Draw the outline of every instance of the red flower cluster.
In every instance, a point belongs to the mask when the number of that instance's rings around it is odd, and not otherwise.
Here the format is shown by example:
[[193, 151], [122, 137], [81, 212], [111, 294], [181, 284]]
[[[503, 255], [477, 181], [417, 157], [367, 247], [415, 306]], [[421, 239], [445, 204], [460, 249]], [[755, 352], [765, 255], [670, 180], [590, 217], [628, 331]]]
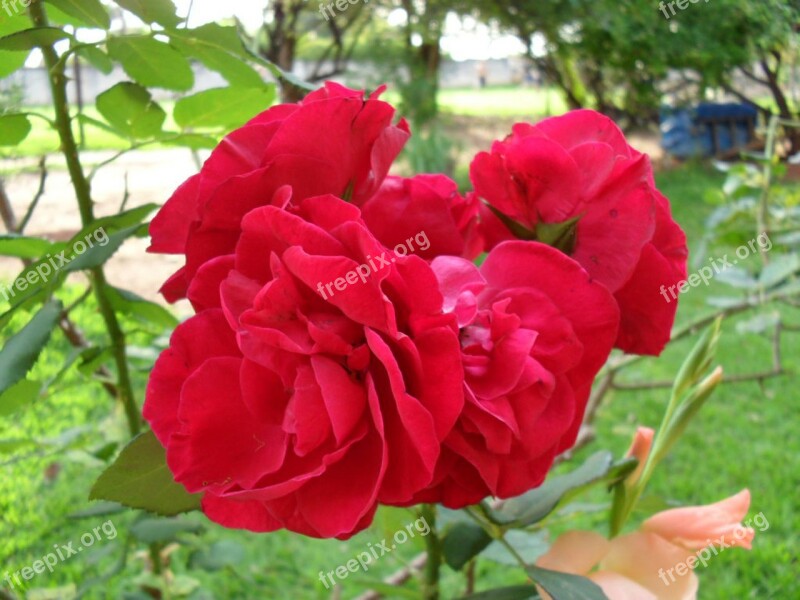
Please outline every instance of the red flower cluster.
[[[592, 112], [574, 113], [533, 126], [518, 125], [511, 137], [475, 159], [472, 171], [476, 192], [461, 197], [454, 182], [443, 176], [386, 177], [410, 133], [404, 121], [394, 125], [394, 108], [377, 98], [330, 83], [298, 104], [275, 106], [226, 138], [196, 175], [179, 188], [151, 224], [152, 252], [185, 254], [186, 264], [162, 288], [169, 301], [188, 297], [198, 314], [179, 326], [154, 368], [143, 413], [165, 449], [173, 477], [191, 492], [202, 493], [205, 514], [225, 526], [264, 532], [284, 528], [310, 536], [346, 538], [369, 525], [379, 504], [403, 506], [436, 501], [457, 509], [488, 496], [511, 497], [541, 484], [555, 456], [574, 444], [593, 380], [614, 345], [630, 351], [657, 353], [667, 341], [676, 305], [660, 302], [659, 288], [684, 278], [686, 250], [683, 234], [670, 218], [668, 202], [655, 190], [647, 159], [631, 149], [613, 123]], [[336, 293], [320, 293], [320, 282], [336, 281]], [[420, 235], [428, 243], [398, 251]], [[480, 269], [470, 261], [485, 251], [489, 252]]]

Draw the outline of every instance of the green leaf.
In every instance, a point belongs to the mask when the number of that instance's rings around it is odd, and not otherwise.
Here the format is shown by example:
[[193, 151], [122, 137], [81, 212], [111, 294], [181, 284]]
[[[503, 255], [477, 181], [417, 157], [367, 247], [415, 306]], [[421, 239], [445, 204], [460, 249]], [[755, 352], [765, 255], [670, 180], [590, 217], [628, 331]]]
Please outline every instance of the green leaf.
[[212, 544], [207, 548], [202, 548], [191, 554], [189, 558], [189, 568], [194, 569], [199, 569], [205, 571], [218, 571], [226, 568], [235, 567], [241, 564], [246, 558], [246, 552], [244, 546], [237, 542], [232, 540], [220, 540]]
[[[148, 204], [118, 214], [98, 219], [91, 224], [85, 227], [66, 244], [53, 244], [51, 253], [22, 271], [15, 281], [24, 283], [24, 287], [16, 286], [5, 292], [0, 286], [0, 294], [11, 303], [11, 309], [0, 315], [0, 326], [4, 326], [20, 307], [34, 305], [44, 299], [46, 290], [55, 290], [63, 283], [64, 277], [69, 272], [101, 265], [117, 250], [126, 239], [134, 235], [146, 235], [148, 226], [140, 224], [158, 205]], [[78, 254], [79, 244], [83, 246], [81, 255]]]
[[14, 146], [22, 142], [28, 135], [31, 131], [32, 127], [30, 122], [27, 116], [14, 114], [10, 115], [0, 116], [0, 146]]
[[99, 71], [105, 74], [110, 74], [113, 70], [113, 62], [110, 58], [107, 53], [95, 46], [82, 46], [77, 49], [76, 52], [79, 56], [87, 61]]
[[526, 571], [534, 581], [538, 584], [551, 596], [552, 600], [609, 600], [601, 588], [587, 578], [575, 575], [553, 571], [534, 566], [528, 566]]
[[519, 223], [503, 213], [490, 204], [486, 204], [490, 210], [509, 230], [518, 239], [530, 241], [536, 240], [536, 232]]
[[492, 589], [460, 597], [460, 600], [524, 600], [532, 598], [539, 598], [538, 593], [535, 587], [531, 585], [519, 585]]
[[771, 260], [764, 268], [759, 279], [760, 284], [765, 288], [771, 288], [783, 282], [797, 272], [800, 271], [800, 255], [793, 253], [774, 256]]
[[[147, 225], [134, 225], [110, 235], [106, 234], [106, 244], [98, 243], [81, 254], [76, 254], [74, 250], [71, 256], [74, 258], [62, 269], [66, 273], [90, 269], [101, 266], [106, 263], [128, 238], [138, 236], [143, 236], [147, 234]], [[81, 241], [79, 239], [73, 243], [76, 244]]]
[[569, 255], [575, 250], [577, 225], [583, 215], [579, 215], [566, 221], [558, 223], [547, 223], [540, 221], [536, 226], [536, 236], [538, 241], [558, 249]]
[[95, 483], [90, 493], [89, 500], [106, 500], [118, 502], [128, 507], [142, 509], [166, 516], [171, 516], [200, 508], [201, 494], [189, 494], [182, 485], [175, 482], [166, 462], [165, 451], [153, 433], [149, 431], [136, 437], [121, 453], [114, 463], [108, 467]]
[[168, 310], [160, 305], [149, 301], [139, 296], [134, 293], [123, 289], [111, 287], [109, 290], [109, 299], [113, 308], [119, 313], [137, 318], [143, 321], [155, 324], [165, 329], [174, 329], [179, 324], [179, 320]]
[[745, 320], [736, 323], [736, 332], [740, 334], [761, 334], [775, 327], [780, 321], [780, 313], [772, 313], [770, 314], [759, 314]]
[[30, 52], [14, 52], [0, 51], [0, 79], [5, 78], [23, 67]]
[[585, 488], [601, 483], [612, 484], [628, 475], [635, 467], [637, 463], [635, 459], [627, 459], [618, 463], [614, 463], [612, 454], [608, 451], [600, 451], [591, 456], [579, 467], [568, 474], [555, 476], [547, 479], [544, 484], [520, 496], [510, 499], [504, 503], [500, 509], [493, 511], [493, 516], [501, 523], [508, 524], [512, 523], [517, 527], [526, 527], [541, 520], [549, 514], [563, 501], [574, 496]]
[[110, 27], [110, 18], [106, 9], [99, 0], [45, 0], [50, 4], [68, 15], [75, 17], [90, 27], [108, 30]]
[[25, 327], [7, 341], [0, 352], [0, 393], [4, 392], [24, 378], [35, 363], [40, 353], [49, 340], [52, 331], [61, 317], [63, 306], [59, 301], [50, 301], [43, 306]]
[[112, 37], [107, 44], [109, 53], [111, 57], [121, 63], [122, 67], [129, 76], [144, 87], [155, 87], [179, 91], [188, 91], [194, 85], [194, 75], [188, 60], [170, 45], [146, 36]]
[[111, 515], [120, 513], [126, 511], [127, 508], [116, 502], [98, 501], [100, 502], [94, 502], [86, 509], [72, 513], [66, 516], [68, 519], [77, 520]]
[[120, 131], [110, 126], [105, 122], [92, 118], [85, 114], [77, 115], [78, 120], [87, 125], [92, 126], [114, 135], [122, 139], [126, 139], [124, 134]]
[[121, 82], [97, 96], [96, 105], [98, 112], [115, 128], [127, 136], [133, 138], [148, 138], [158, 135], [161, 131], [167, 116], [164, 110], [155, 102], [147, 89], [137, 84], [130, 82]]
[[213, 150], [218, 144], [218, 139], [210, 135], [190, 133], [180, 134], [171, 137], [166, 137], [160, 142], [166, 145], [184, 147], [196, 150], [204, 150], [202, 149]]
[[167, 28], [174, 27], [182, 22], [182, 19], [177, 16], [175, 4], [170, 0], [115, 0], [116, 4], [134, 14], [147, 24], [157, 23]]
[[750, 275], [748, 271], [739, 267], [728, 267], [723, 270], [716, 276], [716, 280], [739, 289], [754, 290], [758, 288], [758, 281]]
[[454, 525], [445, 536], [442, 542], [442, 549], [444, 554], [445, 562], [453, 569], [457, 571], [462, 569], [467, 563], [489, 545], [493, 540], [485, 530], [477, 524], [469, 522], [461, 522]]
[[171, 43], [185, 54], [199, 60], [208, 68], [221, 74], [231, 85], [245, 87], [259, 87], [264, 86], [264, 81], [261, 75], [246, 62], [250, 60], [250, 55], [246, 52], [235, 27], [227, 27], [214, 23], [210, 23], [191, 30], [177, 30], [170, 34]]
[[69, 34], [61, 29], [53, 27], [39, 27], [23, 30], [0, 38], [0, 50], [9, 51], [28, 51], [34, 48], [50, 46], [61, 40], [71, 38]]
[[36, 446], [36, 442], [30, 439], [26, 439], [0, 439], [0, 454], [9, 454], [22, 448]]
[[274, 88], [220, 88], [208, 90], [180, 99], [175, 105], [174, 116], [176, 123], [183, 128], [210, 127], [234, 128], [240, 126], [257, 114], [268, 108], [273, 102], [275, 98]]
[[[546, 537], [546, 533], [542, 531], [533, 532], [512, 529], [506, 532], [504, 536], [507, 543], [512, 546], [517, 554], [522, 557], [527, 564], [533, 564], [550, 549]], [[490, 560], [499, 564], [511, 566], [518, 566], [519, 562], [515, 556], [500, 541], [493, 541], [481, 554], [481, 558]]]
[[198, 533], [202, 531], [203, 527], [197, 523], [178, 518], [167, 519], [151, 518], [146, 518], [135, 523], [130, 529], [131, 534], [140, 541], [147, 544], [156, 543], [165, 543], [177, 540], [177, 535], [181, 533]]
[[13, 234], [0, 235], [0, 256], [11, 256], [24, 259], [32, 259], [41, 257], [51, 249], [53, 244], [48, 240], [40, 238], [22, 236]]
[[169, 33], [172, 38], [177, 38], [188, 44], [195, 46], [201, 45], [207, 48], [214, 49], [235, 55], [241, 58], [247, 58], [251, 56], [245, 49], [236, 26], [225, 26], [215, 23], [209, 23], [196, 28], [176, 30]]
[[26, 405], [32, 404], [39, 396], [41, 391], [41, 383], [36, 381], [31, 381], [23, 378], [0, 395], [0, 417], [7, 417]]

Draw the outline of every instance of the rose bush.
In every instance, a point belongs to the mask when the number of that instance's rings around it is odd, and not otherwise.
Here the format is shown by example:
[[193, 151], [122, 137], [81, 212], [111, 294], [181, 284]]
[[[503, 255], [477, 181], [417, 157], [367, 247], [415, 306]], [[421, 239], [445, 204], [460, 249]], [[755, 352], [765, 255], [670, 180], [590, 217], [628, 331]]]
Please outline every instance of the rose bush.
[[471, 166], [471, 178], [477, 194], [489, 204], [482, 209], [482, 232], [488, 250], [502, 240], [518, 237], [551, 241], [571, 256], [614, 294], [620, 307], [621, 319], [616, 346], [629, 353], [658, 355], [668, 342], [677, 306], [660, 298], [660, 287], [675, 285], [686, 277], [687, 247], [684, 233], [672, 219], [668, 201], [655, 187], [649, 159], [629, 146], [622, 133], [610, 119], [593, 111], [583, 110], [548, 119], [534, 125], [519, 123], [505, 140], [494, 142], [490, 152], [478, 153]]

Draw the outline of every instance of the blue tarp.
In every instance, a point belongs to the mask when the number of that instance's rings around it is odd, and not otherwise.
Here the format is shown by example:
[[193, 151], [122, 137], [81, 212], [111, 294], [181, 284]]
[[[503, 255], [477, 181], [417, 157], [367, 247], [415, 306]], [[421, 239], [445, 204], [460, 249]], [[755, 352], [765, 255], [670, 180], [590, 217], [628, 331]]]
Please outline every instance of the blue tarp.
[[722, 104], [703, 103], [694, 107], [677, 109], [665, 107], [661, 109], [660, 126], [662, 135], [661, 146], [669, 154], [681, 158], [714, 156], [714, 141], [712, 127], [705, 121], [721, 119], [734, 121], [733, 136], [728, 125], [717, 126], [718, 153], [746, 145], [752, 138], [748, 122], [754, 122], [757, 117], [757, 110], [749, 105], [732, 103]]

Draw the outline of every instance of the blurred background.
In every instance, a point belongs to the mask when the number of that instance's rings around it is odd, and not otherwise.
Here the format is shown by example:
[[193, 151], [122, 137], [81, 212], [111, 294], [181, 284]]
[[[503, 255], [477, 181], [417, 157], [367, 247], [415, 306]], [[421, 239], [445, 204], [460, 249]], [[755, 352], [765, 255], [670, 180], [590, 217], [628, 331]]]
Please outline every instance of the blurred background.
[[[384, 95], [411, 124], [412, 135], [395, 173], [444, 172], [469, 190], [469, 160], [520, 121], [533, 122], [577, 108], [593, 108], [615, 118], [635, 148], [651, 155], [659, 185], [688, 235], [693, 271], [712, 257], [723, 257], [767, 229], [775, 246], [772, 268], [756, 256], [681, 297], [676, 341], [662, 357], [625, 365], [607, 391], [593, 426], [594, 442], [574, 455], [577, 462], [601, 446], [622, 455], [638, 425], [657, 426], [668, 394], [663, 382], [673, 377], [696, 332], [716, 314], [726, 315], [720, 361], [729, 377], [655, 477], [645, 505], [650, 512], [675, 505], [712, 503], [748, 486], [753, 493], [752, 514], [762, 513], [770, 523], [750, 551], [723, 552], [700, 576], [700, 598], [800, 598], [798, 554], [800, 467], [795, 370], [800, 346], [794, 332], [799, 329], [800, 161], [800, 72], [798, 68], [800, 2], [784, 0], [728, 0], [661, 2], [651, 0], [376, 0], [325, 2], [297, 0], [92, 0], [44, 0], [51, 24], [70, 38], [52, 37], [66, 69], [73, 127], [99, 216], [166, 200], [180, 183], [195, 173], [221, 136], [273, 103], [299, 101], [309, 88], [329, 79], [370, 91], [386, 84]], [[102, 367], [108, 356], [94, 301], [83, 295], [84, 275], [72, 274], [60, 294], [73, 310], [42, 352], [30, 377], [48, 384], [23, 411], [0, 406], [0, 598], [336, 598], [417, 597], [387, 583], [408, 578], [407, 568], [423, 549], [414, 539], [332, 591], [318, 577], [415, 520], [411, 511], [381, 508], [371, 529], [346, 542], [313, 540], [281, 532], [264, 536], [224, 530], [195, 513], [159, 527], [112, 504], [89, 503], [86, 490], [127, 439], [120, 408], [107, 400]], [[21, 2], [0, 2], [0, 207], [7, 232], [66, 242], [82, 228], [56, 131], [47, 69], [40, 48], [14, 37], [32, 25]], [[182, 261], [145, 253], [147, 239], [132, 236], [105, 265], [109, 281], [131, 293], [122, 315], [137, 398], [141, 401], [147, 373], [177, 319], [191, 314], [188, 304], [166, 308], [157, 289]], [[110, 519], [119, 533], [14, 589], [1, 579]], [[472, 565], [469, 575], [445, 571], [445, 598], [456, 597], [470, 588], [470, 576], [488, 586], [526, 582], [500, 547]], [[553, 531], [581, 526], [598, 528], [607, 497], [599, 493], [596, 505], [566, 506], [547, 526]], [[137, 62], [108, 40], [147, 35], [175, 52]], [[0, 255], [0, 283], [12, 283], [30, 255], [18, 250]], [[31, 316], [23, 310], [3, 319], [0, 341], [6, 342]], [[541, 535], [517, 540], [533, 556], [542, 549]], [[130, 79], [137, 83], [136, 105], [121, 91]], [[145, 117], [158, 106], [155, 126]]]

